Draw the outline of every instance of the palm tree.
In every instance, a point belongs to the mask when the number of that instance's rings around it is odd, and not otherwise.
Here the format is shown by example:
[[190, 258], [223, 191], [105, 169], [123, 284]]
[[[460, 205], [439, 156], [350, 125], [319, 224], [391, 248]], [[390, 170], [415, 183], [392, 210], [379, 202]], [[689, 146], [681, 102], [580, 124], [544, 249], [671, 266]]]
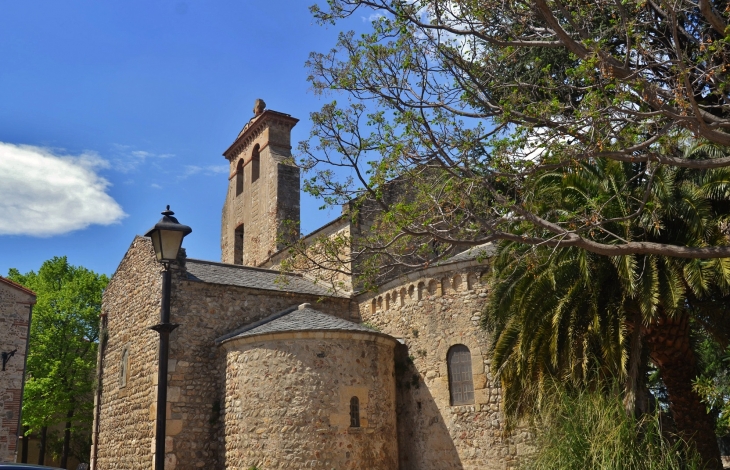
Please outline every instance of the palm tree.
[[[484, 326], [493, 333], [493, 358], [503, 386], [506, 412], [518, 417], [540, 400], [541, 386], [551, 377], [579, 385], [610, 376], [627, 378], [627, 400], [631, 408], [637, 391], [643, 344], [662, 377], [668, 393], [672, 415], [680, 434], [693, 442], [710, 468], [721, 468], [712, 421], [691, 385], [698, 372], [690, 334], [692, 320], [701, 312], [710, 312], [702, 304], [730, 294], [730, 259], [688, 261], [651, 255], [604, 257], [573, 248], [533, 248], [514, 243], [502, 243], [494, 261], [494, 288], [483, 318]], [[724, 169], [702, 172], [606, 161], [591, 161], [545, 175], [535, 181], [532, 197], [551, 208], [556, 219], [598, 207], [611, 222], [589, 227], [593, 236], [637, 240], [682, 242], [692, 246], [725, 245], [729, 239], [722, 229], [728, 218], [730, 171]], [[700, 145], [689, 148], [687, 158], [699, 158], [718, 149]], [[652, 191], [643, 192], [647, 184]]]

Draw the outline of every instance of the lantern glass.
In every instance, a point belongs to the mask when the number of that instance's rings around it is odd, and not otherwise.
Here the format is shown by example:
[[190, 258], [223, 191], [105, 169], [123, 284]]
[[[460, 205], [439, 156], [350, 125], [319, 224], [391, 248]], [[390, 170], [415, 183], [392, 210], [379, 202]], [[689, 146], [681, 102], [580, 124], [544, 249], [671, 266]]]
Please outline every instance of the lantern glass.
[[[158, 230], [153, 239], [153, 243], [155, 247], [156, 254], [159, 261], [173, 261], [177, 258], [179, 250], [181, 246], [184, 233], [176, 230]], [[155, 244], [155, 239], [160, 240]]]

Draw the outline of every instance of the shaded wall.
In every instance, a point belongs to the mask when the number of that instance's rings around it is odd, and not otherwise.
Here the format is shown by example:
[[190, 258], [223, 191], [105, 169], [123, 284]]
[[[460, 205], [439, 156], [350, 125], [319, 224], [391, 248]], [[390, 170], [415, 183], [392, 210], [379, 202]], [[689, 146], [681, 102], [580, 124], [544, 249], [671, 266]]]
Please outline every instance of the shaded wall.
[[4, 371], [0, 371], [0, 462], [15, 462], [16, 456], [22, 398], [26, 351], [28, 338], [30, 317], [32, 306], [35, 302], [35, 296], [28, 291], [19, 289], [3, 278], [0, 282], [0, 352], [8, 353], [15, 351], [14, 355], [8, 359]]
[[[389, 335], [402, 338], [405, 345], [395, 356], [398, 375], [398, 430], [400, 470], [491, 469], [516, 468], [518, 455], [522, 452], [527, 435], [520, 432], [511, 437], [505, 437], [499, 385], [491, 373], [488, 355], [489, 341], [486, 334], [479, 326], [480, 313], [486, 299], [487, 287], [483, 273], [489, 268], [474, 261], [435, 267], [414, 273], [384, 285], [377, 294], [367, 293], [357, 297], [362, 319]], [[470, 349], [474, 392], [474, 404], [451, 406], [447, 359], [448, 348], [461, 343]]]

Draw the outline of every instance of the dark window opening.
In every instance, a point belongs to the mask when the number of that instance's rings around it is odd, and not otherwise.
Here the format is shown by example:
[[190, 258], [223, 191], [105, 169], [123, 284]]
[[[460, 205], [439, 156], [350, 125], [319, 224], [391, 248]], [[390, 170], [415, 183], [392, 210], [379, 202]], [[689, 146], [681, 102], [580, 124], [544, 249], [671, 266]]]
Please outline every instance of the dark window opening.
[[464, 345], [454, 345], [448, 350], [447, 359], [449, 386], [452, 405], [474, 404], [474, 391], [470, 350]]
[[244, 235], [244, 228], [243, 223], [235, 229], [234, 238], [234, 264], [243, 265], [243, 257]]
[[252, 164], [251, 171], [251, 181], [254, 182], [259, 179], [260, 171], [260, 156], [259, 151], [260, 147], [257, 143], [253, 149], [251, 163]]
[[360, 426], [360, 419], [359, 400], [357, 396], [353, 396], [350, 401], [350, 427], [359, 428]]
[[244, 163], [242, 158], [238, 163], [236, 171], [236, 196], [242, 195], [244, 184]]

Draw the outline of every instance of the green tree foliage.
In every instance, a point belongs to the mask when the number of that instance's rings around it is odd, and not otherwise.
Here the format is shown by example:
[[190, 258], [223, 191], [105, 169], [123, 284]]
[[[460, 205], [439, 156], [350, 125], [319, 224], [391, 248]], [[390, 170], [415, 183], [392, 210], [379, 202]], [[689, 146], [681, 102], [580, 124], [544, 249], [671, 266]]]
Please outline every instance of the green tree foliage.
[[[311, 54], [309, 62], [313, 87], [318, 92], [348, 99], [329, 103], [311, 117], [314, 125], [310, 140], [301, 145], [305, 167], [315, 172], [304, 187], [330, 204], [367, 200], [382, 213], [375, 233], [352, 242], [354, 261], [380, 256], [380, 266], [415, 266], [449, 254], [448, 246], [506, 240], [534, 245], [579, 247], [603, 255], [651, 254], [700, 259], [729, 257], [726, 210], [703, 228], [714, 233], [714, 242], [691, 245], [681, 238], [635, 236], [634, 226], [652, 218], [652, 205], [639, 203], [657, 190], [661, 168], [703, 169], [728, 167], [730, 158], [724, 154], [690, 159], [682, 151], [690, 141], [705, 141], [721, 147], [730, 145], [730, 100], [727, 77], [730, 49], [725, 31], [728, 18], [727, 1], [561, 0], [514, 1], [490, 0], [329, 0], [326, 5], [311, 7], [316, 19], [330, 24], [351, 16], [376, 18], [365, 34], [342, 33], [332, 52]], [[555, 171], [599, 159], [642, 165], [639, 175], [618, 191], [631, 208], [618, 220], [596, 193], [585, 193], [591, 205], [549, 212], [532, 190], [531, 182]], [[390, 181], [400, 181], [408, 190], [408, 198], [393, 197], [387, 188]], [[430, 251], [422, 247], [433, 242], [441, 247]], [[717, 190], [727, 192], [727, 183]], [[370, 210], [364, 202], [359, 210]]]
[[9, 271], [8, 278], [23, 285], [37, 293], [37, 300], [32, 316], [27, 363], [27, 378], [24, 394], [22, 419], [29, 432], [38, 433], [54, 425], [64, 424], [64, 432], [53, 442], [49, 442], [49, 449], [57, 451], [63, 467], [71, 454], [88, 463], [96, 361], [99, 337], [99, 321], [102, 291], [108, 283], [108, 278], [82, 267], [69, 265], [66, 257], [55, 257], [43, 263], [37, 273], [33, 271], [23, 274], [14, 268]]
[[548, 392], [550, 397], [544, 404], [536, 418], [536, 453], [525, 459], [524, 469], [533, 470], [581, 470], [585, 469], [606, 470], [679, 470], [702, 469], [701, 460], [694, 450], [681, 440], [670, 440], [662, 431], [659, 413], [646, 414], [638, 420], [624, 413], [623, 407], [614, 390], [602, 389], [591, 391], [584, 389], [568, 391], [565, 387], [553, 384]]
[[707, 405], [710, 413], [716, 417], [716, 435], [726, 438], [730, 437], [730, 347], [723, 348], [718, 342], [708, 338], [704, 338], [699, 342], [698, 349], [701, 369], [701, 373], [694, 383], [695, 389]]

